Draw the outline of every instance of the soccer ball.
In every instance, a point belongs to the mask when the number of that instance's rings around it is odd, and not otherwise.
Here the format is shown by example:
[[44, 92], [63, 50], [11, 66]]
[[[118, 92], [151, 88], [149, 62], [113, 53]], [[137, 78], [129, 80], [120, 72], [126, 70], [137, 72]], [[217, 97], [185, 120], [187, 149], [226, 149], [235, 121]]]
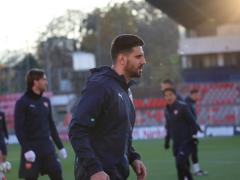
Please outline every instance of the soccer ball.
[[12, 167], [10, 162], [6, 161], [2, 163], [0, 163], [0, 171], [4, 173], [5, 173], [11, 170]]
[[8, 161], [7, 161], [3, 164], [5, 164], [5, 167], [6, 171], [10, 171], [12, 167], [10, 162]]

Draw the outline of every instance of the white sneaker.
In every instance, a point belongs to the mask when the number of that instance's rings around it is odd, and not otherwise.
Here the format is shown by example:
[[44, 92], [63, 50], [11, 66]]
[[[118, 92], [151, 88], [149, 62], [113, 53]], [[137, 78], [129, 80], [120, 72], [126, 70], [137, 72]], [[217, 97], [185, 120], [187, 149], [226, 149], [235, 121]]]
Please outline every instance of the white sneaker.
[[199, 170], [199, 171], [194, 173], [195, 176], [204, 176], [208, 175], [208, 172], [207, 171]]

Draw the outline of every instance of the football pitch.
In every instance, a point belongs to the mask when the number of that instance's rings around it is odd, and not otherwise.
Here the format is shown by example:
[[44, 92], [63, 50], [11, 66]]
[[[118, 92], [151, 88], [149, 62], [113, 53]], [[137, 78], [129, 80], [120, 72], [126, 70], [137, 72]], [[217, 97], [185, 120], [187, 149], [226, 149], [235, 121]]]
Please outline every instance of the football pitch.
[[[240, 136], [236, 136], [234, 137], [216, 137], [200, 139], [199, 149], [200, 163], [202, 169], [208, 171], [209, 175], [204, 177], [195, 177], [194, 179], [201, 180], [236, 180], [240, 179]], [[142, 159], [147, 167], [148, 171], [148, 180], [176, 180], [176, 171], [172, 154], [171, 150], [165, 151], [163, 147], [163, 140], [139, 140], [134, 142], [134, 146], [137, 151], [142, 155]], [[18, 169], [20, 148], [19, 145], [8, 145], [8, 159], [12, 164], [13, 168], [11, 172], [7, 175], [8, 180], [18, 180]], [[73, 171], [73, 164], [74, 156], [73, 152], [69, 143], [65, 143], [65, 147], [67, 148], [68, 152], [68, 158], [65, 160], [61, 160], [62, 167], [65, 180], [74, 180]], [[132, 172], [128, 180], [134, 180], [136, 179]], [[48, 180], [49, 178], [47, 176], [43, 176], [38, 180]]]

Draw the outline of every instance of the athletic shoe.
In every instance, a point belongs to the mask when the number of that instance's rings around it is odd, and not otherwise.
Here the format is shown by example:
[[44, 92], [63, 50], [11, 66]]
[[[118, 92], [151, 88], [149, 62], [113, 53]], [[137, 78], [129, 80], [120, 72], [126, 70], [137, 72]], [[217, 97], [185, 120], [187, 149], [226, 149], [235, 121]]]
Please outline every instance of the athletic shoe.
[[194, 173], [195, 176], [204, 176], [208, 175], [208, 172], [207, 171], [199, 170], [199, 171]]

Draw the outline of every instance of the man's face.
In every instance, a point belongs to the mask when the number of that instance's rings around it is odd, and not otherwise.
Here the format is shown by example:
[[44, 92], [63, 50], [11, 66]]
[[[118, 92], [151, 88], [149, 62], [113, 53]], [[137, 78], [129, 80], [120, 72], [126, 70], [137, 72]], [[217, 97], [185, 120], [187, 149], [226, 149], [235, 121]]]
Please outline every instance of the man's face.
[[36, 88], [37, 89], [41, 92], [45, 92], [43, 91], [47, 90], [47, 83], [48, 85], [47, 79], [45, 74], [43, 77], [38, 80], [36, 80], [34, 81], [34, 85]]
[[173, 104], [176, 100], [176, 95], [172, 92], [170, 91], [166, 91], [164, 94], [164, 99], [165, 99], [167, 104], [169, 105]]
[[197, 102], [198, 101], [201, 99], [201, 95], [198, 91], [197, 93], [193, 93], [191, 96], [192, 99]]
[[146, 64], [146, 63], [143, 50], [141, 46], [136, 47], [132, 48], [132, 51], [125, 56], [125, 57], [127, 61], [125, 65], [125, 70], [124, 68], [126, 75], [130, 78], [136, 78], [141, 77], [141, 76], [143, 69], [144, 64]]

